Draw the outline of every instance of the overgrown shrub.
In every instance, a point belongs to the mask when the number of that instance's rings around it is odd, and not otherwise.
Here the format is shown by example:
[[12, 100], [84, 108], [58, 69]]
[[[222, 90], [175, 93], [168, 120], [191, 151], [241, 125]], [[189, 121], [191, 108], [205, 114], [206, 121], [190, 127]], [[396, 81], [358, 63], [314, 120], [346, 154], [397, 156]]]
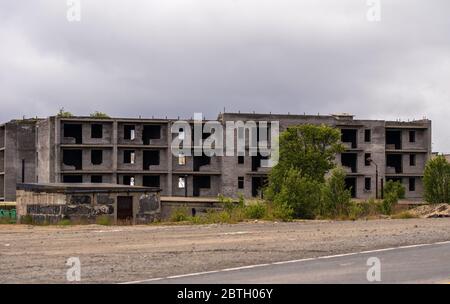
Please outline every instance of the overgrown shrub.
[[331, 171], [330, 176], [323, 187], [322, 194], [321, 207], [320, 214], [323, 216], [347, 216], [349, 213], [351, 205], [351, 194], [350, 190], [346, 189], [345, 179], [346, 175], [345, 171], [341, 168], [336, 168]]
[[252, 204], [251, 204], [245, 207], [245, 214], [246, 218], [253, 219], [261, 219], [267, 216], [267, 213], [268, 209], [266, 204], [264, 203], [258, 203], [260, 202]]
[[450, 165], [447, 161], [444, 156], [440, 155], [428, 161], [425, 168], [423, 180], [424, 186], [424, 197], [427, 202], [435, 204], [438, 203], [450, 203]]
[[175, 209], [174, 209], [171, 214], [171, 221], [176, 222], [180, 222], [187, 221], [189, 218], [189, 213], [186, 207], [179, 207]]

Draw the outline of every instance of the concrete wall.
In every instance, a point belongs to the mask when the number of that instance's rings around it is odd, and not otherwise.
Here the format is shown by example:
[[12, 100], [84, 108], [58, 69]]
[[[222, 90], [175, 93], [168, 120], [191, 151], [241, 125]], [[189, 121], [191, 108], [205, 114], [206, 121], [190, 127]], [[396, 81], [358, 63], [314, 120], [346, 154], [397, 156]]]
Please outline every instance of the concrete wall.
[[72, 194], [48, 192], [38, 192], [19, 190], [17, 192], [17, 213], [19, 221], [28, 215], [34, 223], [56, 223], [64, 219], [69, 219], [76, 222], [83, 222], [88, 223], [95, 222], [99, 216], [110, 218], [111, 222], [117, 222], [117, 197], [122, 196], [129, 196], [133, 197], [133, 224], [145, 224], [160, 219], [161, 207], [159, 194], [155, 193], [137, 193], [120, 192], [98, 193], [72, 193]]
[[[36, 135], [35, 120], [22, 120], [20, 121], [13, 121], [6, 124], [5, 127], [6, 134], [5, 139], [5, 150], [4, 154], [5, 160], [5, 200], [10, 201], [15, 201], [16, 195], [16, 183], [24, 181], [25, 182], [35, 182], [37, 177], [36, 172]], [[22, 160], [24, 160], [24, 169], [25, 175], [22, 177]]]

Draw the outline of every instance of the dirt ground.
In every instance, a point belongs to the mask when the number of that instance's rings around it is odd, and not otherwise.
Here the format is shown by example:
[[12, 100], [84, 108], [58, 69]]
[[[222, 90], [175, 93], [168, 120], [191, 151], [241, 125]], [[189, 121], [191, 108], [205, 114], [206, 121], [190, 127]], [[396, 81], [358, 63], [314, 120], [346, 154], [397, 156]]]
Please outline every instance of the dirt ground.
[[99, 226], [95, 225], [62, 227], [49, 226], [45, 227], [18, 225], [0, 225], [0, 283], [66, 283], [67, 259], [71, 257], [79, 257], [81, 264], [81, 283], [103, 283], [123, 282], [212, 270], [263, 263], [398, 246], [450, 240], [450, 218], [426, 219], [351, 221], [334, 222], [330, 221], [307, 221], [287, 223], [255, 222], [230, 225], [168, 226], [157, 225], [141, 226]]

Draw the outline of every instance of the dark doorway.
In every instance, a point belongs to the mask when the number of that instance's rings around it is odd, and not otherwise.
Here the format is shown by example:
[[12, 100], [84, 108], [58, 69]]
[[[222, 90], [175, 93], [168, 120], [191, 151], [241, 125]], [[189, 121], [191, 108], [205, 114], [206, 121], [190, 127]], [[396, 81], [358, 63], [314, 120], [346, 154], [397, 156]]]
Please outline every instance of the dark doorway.
[[267, 177], [263, 176], [258, 176], [256, 177], [252, 177], [252, 189], [251, 189], [253, 198], [254, 197], [257, 197], [259, 193], [260, 194], [263, 192], [259, 192], [266, 186], [267, 182]]
[[351, 143], [351, 148], [353, 149], [357, 148], [357, 130], [355, 129], [342, 129], [341, 132], [341, 141], [344, 143]]
[[357, 182], [355, 177], [347, 177], [345, 180], [346, 189], [350, 190], [352, 198], [356, 198], [356, 194]]
[[131, 221], [133, 218], [133, 197], [129, 196], [125, 197], [126, 196], [120, 196], [118, 197], [117, 198], [117, 219], [120, 220], [124, 220]]
[[78, 144], [82, 144], [82, 125], [80, 124], [64, 124], [64, 130], [63, 128], [64, 136], [65, 137], [70, 138], [75, 138], [75, 143]]
[[386, 131], [386, 144], [389, 145], [394, 145], [395, 149], [402, 149], [402, 135], [401, 131], [393, 130], [390, 130]]
[[209, 176], [194, 176], [193, 179], [193, 196], [200, 196], [200, 189], [210, 189], [211, 187], [211, 177]]
[[144, 125], [143, 130], [142, 136], [143, 144], [145, 145], [149, 145], [152, 139], [160, 139], [161, 137], [161, 126], [157, 125]]

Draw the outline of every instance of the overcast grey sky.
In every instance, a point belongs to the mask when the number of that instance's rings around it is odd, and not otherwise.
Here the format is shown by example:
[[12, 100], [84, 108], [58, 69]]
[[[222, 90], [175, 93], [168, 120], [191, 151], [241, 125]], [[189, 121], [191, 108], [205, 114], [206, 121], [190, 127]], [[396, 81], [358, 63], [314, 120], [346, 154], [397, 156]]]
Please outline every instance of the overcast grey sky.
[[24, 116], [46, 116], [54, 114], [62, 107], [75, 114], [86, 115], [96, 110], [123, 117], [151, 116], [190, 117], [196, 112], [202, 112], [209, 118], [213, 118], [225, 107], [227, 111], [246, 111], [288, 113], [319, 113], [350, 112], [361, 118], [394, 119], [419, 119], [425, 117], [433, 120], [433, 150], [450, 152], [450, 141], [446, 131], [450, 129], [450, 15], [450, 0], [381, 0], [381, 22], [368, 22], [366, 16], [369, 7], [364, 0], [81, 0], [81, 22], [67, 22], [67, 0], [1, 0], [0, 5], [0, 122]]

